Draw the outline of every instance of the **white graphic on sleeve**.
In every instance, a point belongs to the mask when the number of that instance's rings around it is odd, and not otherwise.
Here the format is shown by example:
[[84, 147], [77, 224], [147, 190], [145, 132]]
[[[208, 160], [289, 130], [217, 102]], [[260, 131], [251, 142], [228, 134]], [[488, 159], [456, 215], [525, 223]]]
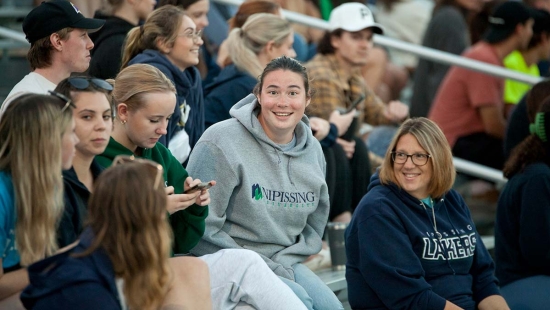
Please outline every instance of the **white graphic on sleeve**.
[[474, 255], [476, 243], [476, 233], [472, 233], [467, 235], [454, 236], [440, 239], [434, 238], [423, 238], [424, 244], [424, 248], [422, 258], [428, 260], [450, 260], [467, 258]]

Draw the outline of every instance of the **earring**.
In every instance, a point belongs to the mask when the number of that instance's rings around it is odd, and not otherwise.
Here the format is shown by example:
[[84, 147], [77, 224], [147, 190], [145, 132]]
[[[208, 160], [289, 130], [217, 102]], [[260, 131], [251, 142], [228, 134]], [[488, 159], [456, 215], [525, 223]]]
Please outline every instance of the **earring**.
[[125, 120], [121, 120], [121, 122], [124, 126], [125, 125], [127, 121]]

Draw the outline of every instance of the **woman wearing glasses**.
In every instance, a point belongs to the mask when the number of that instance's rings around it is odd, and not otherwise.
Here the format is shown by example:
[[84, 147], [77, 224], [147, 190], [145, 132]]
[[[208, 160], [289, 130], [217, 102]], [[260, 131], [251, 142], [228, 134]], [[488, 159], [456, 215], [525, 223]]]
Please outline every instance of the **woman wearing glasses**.
[[161, 138], [160, 142], [171, 150], [173, 154], [181, 163], [185, 162], [190, 151], [204, 131], [204, 115], [202, 85], [200, 74], [195, 66], [199, 61], [199, 49], [203, 42], [201, 38], [201, 32], [196, 30], [194, 22], [180, 8], [170, 5], [166, 5], [154, 11], [147, 19], [144, 25], [134, 28], [129, 32], [123, 53], [122, 68], [134, 64], [148, 64], [157, 68], [169, 78], [176, 87], [177, 95], [177, 103], [169, 122], [166, 134]]
[[31, 94], [26, 94], [15, 99], [14, 104], [10, 104], [0, 120], [0, 206], [0, 241], [2, 272], [0, 272], [0, 309], [17, 309], [19, 292], [28, 284], [27, 270], [22, 268], [53, 254], [58, 250], [56, 239], [56, 224], [63, 212], [63, 199], [61, 170], [71, 168], [74, 147], [78, 140], [74, 134], [74, 125], [71, 102], [56, 96]]
[[112, 86], [104, 80], [86, 77], [71, 77], [61, 81], [54, 90], [68, 98], [74, 103], [73, 115], [75, 122], [75, 132], [79, 140], [71, 168], [63, 171], [65, 210], [57, 231], [58, 245], [63, 247], [76, 241], [82, 230], [84, 221], [87, 217], [87, 203], [95, 180], [103, 170], [94, 157], [103, 153], [108, 144], [112, 128], [112, 116], [113, 112], [109, 100]]
[[[77, 246], [69, 251], [49, 258], [29, 266], [30, 284], [20, 296], [27, 309], [102, 309], [106, 310], [131, 309], [186, 309], [209, 310], [211, 306], [207, 267], [199, 259], [190, 257], [170, 259], [171, 230], [166, 220], [165, 208], [167, 201], [162, 180], [162, 167], [154, 162], [143, 160], [132, 160], [128, 157], [118, 157], [113, 161], [113, 166], [102, 173], [95, 182], [88, 206], [88, 226], [84, 231]], [[186, 270], [179, 271], [182, 267], [185, 263]]]
[[381, 168], [371, 179], [370, 189], [356, 209], [346, 233], [347, 266], [346, 273], [351, 308], [426, 309], [508, 309], [505, 301], [499, 294], [493, 261], [480, 239], [465, 202], [457, 192], [451, 189], [455, 178], [455, 172], [450, 148], [444, 135], [435, 123], [425, 118], [414, 118], [403, 123], [390, 145]]

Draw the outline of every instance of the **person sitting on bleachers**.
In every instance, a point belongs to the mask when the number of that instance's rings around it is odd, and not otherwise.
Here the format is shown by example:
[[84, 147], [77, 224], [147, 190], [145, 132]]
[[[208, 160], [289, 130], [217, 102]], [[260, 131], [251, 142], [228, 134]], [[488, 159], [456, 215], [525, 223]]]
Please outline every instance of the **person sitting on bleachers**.
[[33, 94], [25, 94], [18, 97], [9, 105], [0, 121], [0, 184], [0, 258], [0, 262], [3, 270], [0, 274], [0, 309], [21, 309], [18, 295], [28, 284], [27, 266], [54, 253], [59, 249], [56, 240], [56, 225], [63, 212], [63, 182], [60, 171], [71, 167], [77, 139], [74, 133], [74, 123], [71, 102], [57, 96]]
[[[483, 165], [502, 170], [503, 163], [502, 140], [504, 136], [506, 123], [504, 114], [503, 91], [504, 83], [503, 79], [468, 69], [454, 66], [449, 70], [439, 89], [429, 114], [429, 118], [437, 123], [445, 134], [455, 156]], [[503, 58], [514, 50], [527, 46], [532, 35], [533, 19], [530, 12], [526, 6], [520, 2], [510, 1], [499, 5], [489, 19], [491, 26], [484, 40], [477, 43], [461, 56], [503, 67]]]
[[111, 10], [110, 15], [106, 20], [105, 25], [98, 31], [90, 35], [95, 47], [91, 52], [92, 58], [90, 62], [90, 67], [88, 72], [91, 76], [103, 79], [114, 78], [120, 70], [123, 47], [128, 32], [134, 27], [138, 26], [139, 22], [145, 20], [149, 14], [153, 11], [155, 2], [154, 0], [144, 0], [134, 4], [134, 2], [129, 0], [108, 0]]
[[[548, 292], [550, 288], [550, 223], [550, 103], [548, 96], [543, 102], [538, 113], [534, 117], [529, 127], [531, 134], [515, 147], [503, 170], [504, 176], [509, 179], [499, 198], [495, 228], [495, 251], [496, 275], [500, 282], [502, 294], [512, 309], [545, 309], [550, 302], [550, 296]], [[529, 109], [540, 105], [530, 100]]]
[[[533, 35], [526, 48], [521, 48], [510, 53], [504, 60], [504, 66], [508, 69], [515, 70], [533, 76], [540, 77], [540, 72], [537, 63], [541, 61], [550, 59], [550, 13], [544, 10], [532, 10], [534, 16]], [[530, 89], [532, 85], [512, 80], [506, 78], [504, 88], [505, 117], [508, 119], [514, 109], [522, 98]]]
[[26, 92], [45, 94], [54, 89], [59, 82], [74, 72], [83, 72], [88, 69], [90, 61], [90, 50], [95, 46], [87, 34], [101, 28], [105, 22], [101, 20], [85, 18], [68, 0], [52, 0], [43, 2], [26, 16], [23, 22], [23, 30], [31, 46], [27, 54], [27, 58], [33, 71], [16, 84], [4, 101], [0, 110], [0, 116], [10, 101]]
[[75, 106], [73, 113], [75, 121], [75, 133], [79, 140], [76, 149], [72, 167], [63, 171], [65, 209], [57, 229], [57, 240], [60, 247], [66, 246], [77, 240], [82, 231], [87, 215], [88, 200], [95, 181], [103, 169], [95, 159], [96, 155], [103, 153], [108, 144], [112, 127], [112, 117], [113, 113], [110, 101], [110, 93], [112, 86], [104, 80], [82, 76], [74, 76], [63, 80], [57, 85], [55, 91], [67, 97]]

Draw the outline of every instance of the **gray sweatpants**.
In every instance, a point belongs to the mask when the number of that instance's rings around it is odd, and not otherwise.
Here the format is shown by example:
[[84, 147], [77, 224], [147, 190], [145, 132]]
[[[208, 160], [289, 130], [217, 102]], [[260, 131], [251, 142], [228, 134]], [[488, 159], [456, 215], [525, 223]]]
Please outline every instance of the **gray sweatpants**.
[[253, 251], [241, 249], [224, 249], [212, 254], [199, 257], [209, 266], [212, 302], [213, 309], [219, 310], [234, 309], [242, 310], [247, 309], [276, 310], [284, 309], [295, 310], [306, 310], [305, 306], [292, 290], [275, 275], [259, 255]]

